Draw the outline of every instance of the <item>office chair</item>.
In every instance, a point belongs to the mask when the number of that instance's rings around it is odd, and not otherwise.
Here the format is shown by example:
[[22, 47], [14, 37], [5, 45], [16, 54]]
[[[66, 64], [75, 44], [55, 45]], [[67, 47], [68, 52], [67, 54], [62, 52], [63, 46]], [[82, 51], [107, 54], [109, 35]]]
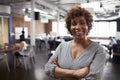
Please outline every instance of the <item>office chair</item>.
[[[24, 65], [25, 70], [29, 70], [28, 69], [29, 66], [28, 66], [30, 62], [31, 59], [32, 61], [33, 66], [35, 63], [35, 56], [34, 47], [33, 46], [29, 46], [31, 47], [27, 50], [23, 51], [22, 57], [21, 55], [19, 58], [20, 62]], [[16, 58], [15, 56], [14, 63], [16, 69]]]

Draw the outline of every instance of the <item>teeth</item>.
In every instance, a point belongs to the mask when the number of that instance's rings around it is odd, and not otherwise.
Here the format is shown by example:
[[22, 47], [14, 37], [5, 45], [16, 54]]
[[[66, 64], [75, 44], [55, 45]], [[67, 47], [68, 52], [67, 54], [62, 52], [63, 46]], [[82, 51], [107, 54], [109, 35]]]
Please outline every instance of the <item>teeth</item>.
[[78, 30], [75, 30], [75, 32], [78, 32]]
[[81, 34], [81, 32], [76, 32], [77, 35]]
[[76, 35], [78, 35], [82, 33], [84, 31], [75, 30]]

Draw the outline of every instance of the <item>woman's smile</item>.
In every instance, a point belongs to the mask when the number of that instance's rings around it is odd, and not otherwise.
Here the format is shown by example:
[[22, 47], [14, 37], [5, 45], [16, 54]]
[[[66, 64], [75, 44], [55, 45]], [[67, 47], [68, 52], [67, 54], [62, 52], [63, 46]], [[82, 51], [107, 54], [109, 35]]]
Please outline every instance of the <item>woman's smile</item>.
[[84, 34], [83, 31], [75, 30], [74, 35], [76, 38], [79, 38]]
[[75, 18], [74, 21], [73, 19], [71, 23], [72, 23], [71, 29], [72, 33], [74, 36], [74, 37], [79, 38], [85, 38], [86, 35], [88, 30], [88, 26], [87, 25], [84, 17], [79, 17]]

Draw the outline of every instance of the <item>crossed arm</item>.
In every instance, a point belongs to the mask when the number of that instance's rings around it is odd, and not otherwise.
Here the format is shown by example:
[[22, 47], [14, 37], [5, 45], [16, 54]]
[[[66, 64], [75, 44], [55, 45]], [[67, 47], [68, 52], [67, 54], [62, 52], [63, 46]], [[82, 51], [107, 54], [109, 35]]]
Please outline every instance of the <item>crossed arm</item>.
[[84, 67], [79, 69], [73, 70], [75, 69], [70, 70], [72, 69], [68, 69], [62, 68], [58, 65], [56, 59], [57, 61], [58, 53], [59, 55], [60, 53], [60, 49], [58, 49], [61, 47], [58, 47], [57, 51], [56, 49], [57, 53], [56, 51], [57, 54], [54, 54], [49, 60], [45, 66], [45, 72], [50, 76], [57, 78], [63, 78], [65, 80], [78, 80], [84, 77], [89, 80], [101, 80], [104, 67], [104, 65], [106, 58], [106, 54], [105, 50], [101, 47], [98, 48], [100, 49], [96, 49], [95, 53], [94, 51], [95, 55], [93, 57], [92, 61], [89, 66]]
[[57, 79], [58, 78], [60, 77], [65, 79], [66, 80], [79, 80], [81, 78], [85, 77], [89, 72], [89, 67], [85, 67], [80, 69], [75, 70], [65, 69], [59, 67], [56, 61], [51, 61], [51, 64], [55, 64], [56, 66], [54, 70], [54, 75]]
[[85, 67], [78, 69], [68, 69], [60, 67], [57, 62], [58, 58], [57, 60], [58, 56], [58, 54], [61, 54], [61, 49], [62, 49], [64, 45], [62, 45], [62, 43], [57, 47], [56, 51], [52, 57], [51, 55], [51, 57], [47, 63], [46, 63], [45, 67], [45, 71], [47, 75], [57, 78], [61, 78], [65, 80], [78, 80], [84, 77], [86, 77], [86, 76], [89, 72], [89, 67]]

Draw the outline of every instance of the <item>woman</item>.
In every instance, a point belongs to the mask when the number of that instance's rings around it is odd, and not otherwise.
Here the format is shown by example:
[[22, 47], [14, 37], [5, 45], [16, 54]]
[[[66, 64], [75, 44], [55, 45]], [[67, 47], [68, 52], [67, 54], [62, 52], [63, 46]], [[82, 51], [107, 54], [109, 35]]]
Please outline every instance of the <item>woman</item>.
[[61, 80], [101, 80], [103, 70], [105, 61], [105, 51], [102, 46], [95, 42], [94, 42], [87, 38], [87, 36], [90, 31], [92, 27], [93, 17], [90, 13], [89, 11], [84, 8], [77, 6], [75, 7], [73, 7], [68, 13], [65, 20], [66, 22], [66, 26], [68, 30], [74, 37], [75, 38], [71, 41], [67, 42], [62, 42], [57, 48], [55, 52], [51, 57], [48, 62], [47, 62], [45, 66], [45, 70], [46, 74], [47, 74], [55, 78], [57, 78]]
[[15, 55], [16, 59], [16, 66], [18, 67], [20, 64], [19, 57], [23, 55], [23, 51], [27, 49], [27, 43], [26, 43], [24, 38], [20, 38], [20, 44], [18, 45], [15, 44], [14, 47], [15, 51], [14, 49], [13, 54]]

